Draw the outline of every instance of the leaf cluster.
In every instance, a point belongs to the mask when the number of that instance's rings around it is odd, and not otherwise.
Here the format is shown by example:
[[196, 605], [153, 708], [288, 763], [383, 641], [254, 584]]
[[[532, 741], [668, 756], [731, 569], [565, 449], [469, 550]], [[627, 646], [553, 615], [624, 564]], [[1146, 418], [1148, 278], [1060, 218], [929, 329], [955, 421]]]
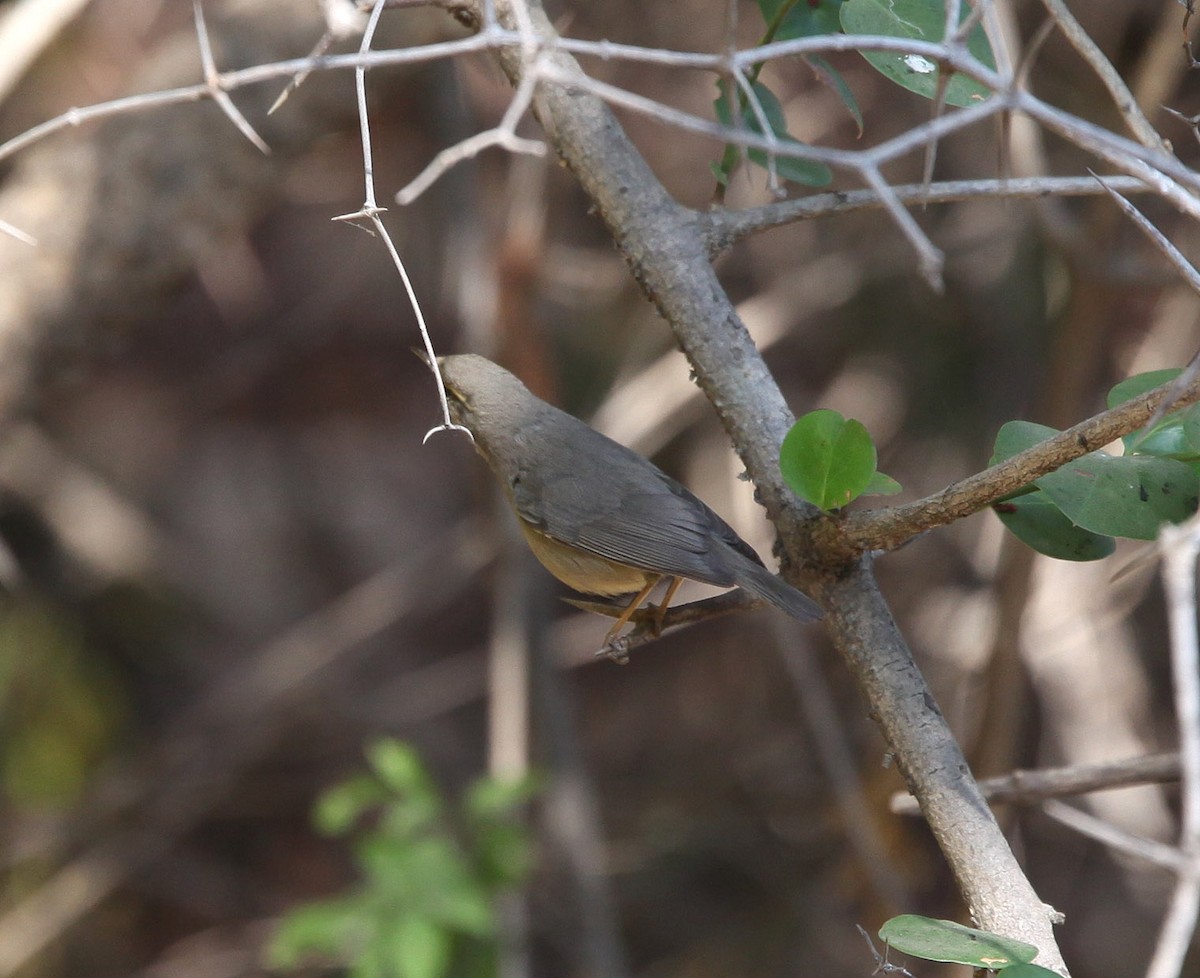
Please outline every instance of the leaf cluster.
[[532, 783], [481, 779], [470, 786], [456, 810], [443, 796], [413, 747], [386, 738], [367, 748], [369, 771], [328, 790], [318, 801], [313, 821], [323, 834], [350, 839], [362, 880], [352, 891], [300, 907], [285, 916], [268, 951], [268, 965], [282, 969], [296, 968], [315, 958], [343, 966], [353, 978], [441, 978], [448, 975], [488, 978], [496, 973], [497, 924], [494, 906], [497, 894], [515, 885], [528, 874], [533, 860], [529, 834], [517, 817], [534, 790]]
[[[1146, 540], [1154, 539], [1164, 523], [1180, 523], [1195, 512], [1200, 494], [1200, 407], [1193, 406], [1167, 414], [1149, 430], [1128, 435], [1123, 440], [1123, 455], [1098, 450], [1067, 464], [992, 506], [1007, 529], [1036, 551], [1061, 559], [1083, 561], [1100, 559], [1113, 553], [1116, 537]], [[1059, 432], [1055, 429], [1020, 420], [1004, 424], [996, 438], [991, 465], [1002, 461]], [[1179, 376], [1180, 370], [1160, 370], [1136, 375], [1116, 385], [1108, 394], [1108, 407], [1114, 407]]]
[[[946, 14], [942, 0], [757, 0], [766, 27], [759, 44], [840, 33], [881, 36], [938, 43], [943, 41]], [[895, 52], [862, 51], [868, 63], [895, 84], [921, 96], [960, 108], [986, 99], [989, 89], [969, 77], [944, 73], [941, 66], [920, 55]], [[772, 135], [782, 144], [801, 144], [789, 134], [784, 110], [777, 95], [761, 81], [757, 67], [746, 80], [758, 106], [751, 105], [751, 94], [727, 79], [719, 80], [714, 109], [717, 120], [727, 126], [738, 125], [757, 135]], [[760, 148], [744, 151], [746, 159], [787, 181], [804, 186], [825, 186], [832, 181], [832, 171], [822, 163], [783, 156], [772, 159]], [[841, 74], [822, 56], [810, 53], [801, 59], [836, 93], [862, 133], [864, 120], [852, 90]], [[727, 186], [744, 154], [737, 146], [727, 144], [721, 160], [710, 165], [720, 186]], [[995, 67], [994, 57], [982, 28], [977, 24], [967, 33], [966, 47], [984, 66]], [[962, 19], [970, 15], [970, 5], [963, 4]]]

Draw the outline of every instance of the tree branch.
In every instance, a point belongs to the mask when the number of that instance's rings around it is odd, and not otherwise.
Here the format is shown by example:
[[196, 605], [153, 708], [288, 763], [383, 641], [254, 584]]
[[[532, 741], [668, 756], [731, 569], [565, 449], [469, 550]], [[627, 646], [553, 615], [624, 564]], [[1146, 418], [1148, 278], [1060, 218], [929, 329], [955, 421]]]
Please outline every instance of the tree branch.
[[[1163, 400], [1172, 391], [1173, 381], [1154, 389], [1122, 405], [1092, 417], [1031, 448], [925, 498], [904, 505], [855, 513], [841, 520], [823, 517], [815, 524], [812, 534], [815, 546], [825, 560], [853, 561], [862, 552], [894, 549], [924, 531], [968, 516], [1064, 465], [1144, 426]], [[1180, 409], [1200, 400], [1200, 380], [1186, 387], [1172, 405]]]
[[[824, 193], [780, 201], [742, 211], [720, 210], [704, 213], [700, 218], [708, 224], [710, 254], [715, 257], [739, 240], [753, 234], [792, 223], [885, 206], [878, 194], [870, 189]], [[1105, 188], [1092, 176], [1082, 177], [1055, 177], [965, 180], [895, 186], [891, 189], [901, 202], [918, 204], [947, 203], [981, 198], [1036, 199], [1051, 197], [1103, 195]], [[1154, 192], [1135, 177], [1109, 177], [1104, 180], [1111, 189], [1129, 193]]]
[[[1007, 775], [980, 780], [978, 785], [985, 798], [993, 804], [1004, 803], [1026, 805], [1039, 804], [1047, 799], [1148, 784], [1178, 782], [1180, 775], [1180, 757], [1177, 751], [1113, 761], [1036, 770], [1016, 770]], [[899, 792], [890, 800], [890, 810], [897, 814], [916, 815], [921, 812], [915, 798]]]

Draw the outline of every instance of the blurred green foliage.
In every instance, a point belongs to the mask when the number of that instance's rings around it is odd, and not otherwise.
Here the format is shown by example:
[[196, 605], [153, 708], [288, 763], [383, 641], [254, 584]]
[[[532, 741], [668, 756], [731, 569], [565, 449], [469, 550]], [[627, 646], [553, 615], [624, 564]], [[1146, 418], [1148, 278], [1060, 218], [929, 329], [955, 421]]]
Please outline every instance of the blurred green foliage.
[[499, 939], [495, 908], [496, 897], [525, 879], [532, 865], [532, 844], [519, 815], [535, 789], [532, 779], [510, 782], [482, 779], [472, 784], [456, 807], [442, 795], [414, 749], [394, 740], [380, 740], [367, 749], [370, 770], [327, 791], [319, 800], [313, 817], [318, 830], [329, 836], [350, 838], [362, 880], [352, 891], [296, 909], [286, 916], [267, 952], [269, 965], [278, 968], [296, 968], [316, 956], [345, 966], [354, 978], [486, 978], [496, 974]]
[[30, 594], [9, 595], [0, 609], [0, 726], [0, 774], [6, 801], [20, 807], [65, 807], [78, 800], [94, 766], [105, 756], [124, 723], [127, 708], [120, 682], [103, 667], [99, 656], [90, 655], [79, 626], [61, 607]]

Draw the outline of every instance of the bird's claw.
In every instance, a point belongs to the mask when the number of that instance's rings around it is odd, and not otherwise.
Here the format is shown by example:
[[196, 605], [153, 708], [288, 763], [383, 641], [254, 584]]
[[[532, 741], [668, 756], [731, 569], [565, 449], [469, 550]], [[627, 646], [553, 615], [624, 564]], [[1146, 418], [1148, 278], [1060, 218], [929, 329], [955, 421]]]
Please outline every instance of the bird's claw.
[[629, 653], [633, 631], [624, 635], [614, 637], [606, 642], [596, 653], [596, 657], [605, 657], [618, 665], [628, 665], [630, 657]]

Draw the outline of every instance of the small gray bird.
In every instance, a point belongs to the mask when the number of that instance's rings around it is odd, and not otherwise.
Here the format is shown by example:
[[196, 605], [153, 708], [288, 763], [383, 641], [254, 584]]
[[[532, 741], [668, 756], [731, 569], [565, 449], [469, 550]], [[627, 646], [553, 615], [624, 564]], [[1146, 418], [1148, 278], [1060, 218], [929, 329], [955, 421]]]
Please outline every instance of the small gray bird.
[[738, 586], [801, 620], [819, 619], [821, 611], [812, 600], [766, 569], [758, 555], [706, 504], [647, 460], [534, 395], [513, 374], [476, 354], [439, 357], [453, 420], [473, 433], [475, 446], [500, 481], [534, 556], [557, 578], [577, 591], [606, 597], [633, 596], [608, 633], [608, 645], [661, 580], [670, 581], [655, 614], [656, 634], [672, 598], [684, 578], [721, 587]]

